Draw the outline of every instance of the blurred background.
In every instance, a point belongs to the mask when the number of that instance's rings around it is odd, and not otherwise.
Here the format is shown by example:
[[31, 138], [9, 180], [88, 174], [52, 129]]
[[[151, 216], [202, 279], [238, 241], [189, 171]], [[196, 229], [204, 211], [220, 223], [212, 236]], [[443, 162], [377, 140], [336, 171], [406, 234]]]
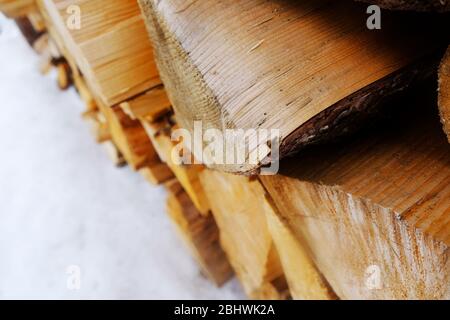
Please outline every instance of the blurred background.
[[[107, 155], [92, 139], [88, 126], [79, 116], [84, 107], [73, 89], [63, 92], [58, 89], [55, 78], [39, 74], [39, 59], [20, 34], [14, 23], [0, 14], [0, 96], [2, 100], [0, 120], [0, 271], [0, 299], [240, 299], [245, 297], [235, 279], [219, 290], [201, 275], [197, 266], [179, 238], [164, 211], [165, 193], [162, 187], [154, 187], [127, 167], [119, 169], [113, 166]], [[79, 276], [79, 285], [73, 286], [73, 276]]]

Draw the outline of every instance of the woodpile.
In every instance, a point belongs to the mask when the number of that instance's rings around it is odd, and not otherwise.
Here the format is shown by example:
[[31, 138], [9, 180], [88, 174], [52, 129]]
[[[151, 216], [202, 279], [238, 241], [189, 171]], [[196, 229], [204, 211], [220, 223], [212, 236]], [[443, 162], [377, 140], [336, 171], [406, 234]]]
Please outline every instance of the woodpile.
[[[447, 14], [383, 12], [382, 30], [368, 30], [366, 5], [352, 1], [203, 0], [199, 1], [113, 0], [70, 0], [0, 1], [0, 10], [15, 19], [30, 44], [42, 57], [42, 72], [55, 71], [60, 89], [75, 88], [85, 105], [82, 117], [90, 126], [95, 140], [104, 146], [115, 165], [128, 165], [151, 183], [164, 185], [167, 190], [167, 213], [205, 276], [220, 286], [235, 274], [247, 295], [255, 299], [450, 299], [450, 148], [439, 120], [438, 112], [450, 141], [450, 52], [440, 62], [450, 39], [442, 30], [448, 30], [450, 23]], [[219, 152], [205, 153], [212, 141], [203, 138], [210, 132], [274, 130], [280, 134], [274, 139], [271, 135], [223, 136], [222, 151], [242, 155], [243, 162], [209, 162]], [[450, 9], [446, 1], [406, 1], [367, 1], [387, 8], [442, 11]], [[260, 175], [268, 165], [279, 163], [279, 172], [274, 175]], [[439, 80], [439, 98], [435, 93], [437, 76]]]

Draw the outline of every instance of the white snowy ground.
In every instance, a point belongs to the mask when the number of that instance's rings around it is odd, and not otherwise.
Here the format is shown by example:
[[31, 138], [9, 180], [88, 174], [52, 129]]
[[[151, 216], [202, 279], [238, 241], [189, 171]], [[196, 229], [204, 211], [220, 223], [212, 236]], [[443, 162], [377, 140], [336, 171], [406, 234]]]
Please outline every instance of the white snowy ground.
[[[38, 58], [21, 37], [14, 24], [0, 15], [0, 249], [0, 299], [213, 299], [244, 299], [240, 286], [234, 280], [219, 290], [199, 274], [199, 270], [175, 232], [164, 211], [165, 194], [163, 189], [151, 186], [128, 168], [118, 169], [113, 166], [102, 148], [95, 143], [86, 124], [80, 118], [82, 105], [74, 91], [60, 92], [53, 77], [39, 75]], [[67, 268], [74, 265], [81, 270], [81, 289], [69, 290]]]

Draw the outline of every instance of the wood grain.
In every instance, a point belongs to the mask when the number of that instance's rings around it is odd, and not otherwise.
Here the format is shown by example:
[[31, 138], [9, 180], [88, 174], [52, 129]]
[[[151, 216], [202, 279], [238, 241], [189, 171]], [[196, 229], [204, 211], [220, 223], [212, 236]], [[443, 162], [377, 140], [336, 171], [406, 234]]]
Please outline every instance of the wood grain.
[[[412, 15], [404, 14], [400, 16], [384, 13], [382, 30], [371, 31], [366, 28], [366, 6], [350, 1], [275, 1], [254, 0], [222, 1], [140, 0], [154, 46], [157, 63], [180, 125], [192, 131], [195, 119], [203, 121], [203, 129], [281, 129], [281, 157], [300, 150], [304, 145], [319, 142], [350, 130], [393, 94], [404, 89], [418, 78], [435, 70], [436, 64], [428, 64], [428, 55], [448, 41], [437, 34], [450, 22], [434, 17], [419, 25]], [[270, 161], [269, 155], [259, 164], [212, 165], [212, 167], [231, 172], [255, 172], [259, 166]], [[240, 150], [247, 155], [254, 150]]]
[[247, 295], [252, 298], [281, 298], [286, 288], [274, 288], [275, 282], [284, 276], [278, 255], [266, 221], [265, 211], [273, 210], [264, 197], [264, 190], [258, 181], [251, 181], [246, 177], [236, 176], [210, 170], [203, 170], [199, 176], [205, 189], [212, 211], [220, 230], [221, 243]]
[[[272, 177], [262, 177], [263, 182], [286, 221], [301, 239], [305, 239], [317, 265], [340, 298], [347, 299], [448, 299], [450, 295], [450, 147], [440, 129], [439, 122], [434, 106], [436, 102], [422, 96], [435, 96], [432, 91], [430, 94], [419, 93], [404, 103], [402, 125], [397, 125], [398, 118], [390, 127], [380, 126], [375, 130], [353, 141], [311, 150], [302, 156], [291, 159], [282, 164], [282, 174]], [[373, 266], [380, 271], [381, 287], [374, 288], [367, 285], [367, 271]]]
[[198, 212], [186, 193], [184, 191], [181, 186], [175, 179], [166, 184], [169, 194], [167, 202], [167, 210], [179, 233], [195, 258], [201, 267], [203, 274], [219, 286], [223, 284], [232, 277], [233, 272], [225, 254], [221, 247], [219, 240], [219, 231], [212, 215], [207, 217], [203, 216]]
[[[97, 99], [107, 106], [115, 105], [160, 84], [160, 81], [153, 57], [153, 53], [137, 3], [132, 0], [114, 0], [106, 2], [99, 0], [39, 0], [38, 2], [42, 11], [46, 12], [49, 22], [58, 34], [61, 41], [73, 57]], [[80, 29], [69, 29], [66, 23], [71, 14], [66, 9], [71, 5], [79, 6], [81, 15], [80, 17], [81, 25]]]

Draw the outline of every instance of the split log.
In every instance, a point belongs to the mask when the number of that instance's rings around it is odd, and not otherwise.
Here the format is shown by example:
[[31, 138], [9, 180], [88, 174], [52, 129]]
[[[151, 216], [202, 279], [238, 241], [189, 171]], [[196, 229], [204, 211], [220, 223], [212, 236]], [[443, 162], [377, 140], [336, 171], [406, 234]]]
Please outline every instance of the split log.
[[190, 165], [178, 164], [173, 161], [172, 154], [175, 144], [171, 139], [172, 126], [166, 119], [161, 119], [160, 121], [152, 122], [145, 120], [141, 120], [161, 160], [168, 165], [193, 202], [199, 212], [204, 215], [208, 215], [210, 212], [210, 206], [204, 189], [200, 181], [199, 176], [204, 169], [203, 165], [198, 165], [194, 164]]
[[167, 96], [167, 93], [162, 85], [151, 89], [137, 99], [134, 99], [120, 104], [120, 106], [126, 114], [132, 118], [137, 120], [142, 119], [146, 121], [151, 123], [157, 121], [171, 110], [171, 104]]
[[24, 17], [25, 16], [31, 12], [36, 11], [36, 1], [34, 0], [0, 0], [0, 11], [4, 13], [7, 17], [14, 18]]
[[441, 117], [442, 122], [449, 141], [450, 143], [450, 47], [449, 47], [445, 56], [441, 64], [439, 72], [439, 106]]
[[102, 114], [105, 116], [108, 124], [112, 139], [122, 154], [129, 165], [135, 170], [139, 170], [145, 167], [160, 163], [159, 158], [150, 140], [140, 122], [127, 116], [119, 106], [110, 107], [99, 106]]
[[[439, 31], [448, 29], [448, 21], [443, 17], [424, 17], [419, 25], [410, 15], [399, 16], [384, 12], [382, 30], [370, 31], [366, 26], [367, 17], [364, 6], [351, 1], [328, 1], [314, 0], [298, 1], [228, 0], [219, 2], [214, 0], [190, 1], [171, 0], [167, 1], [139, 0], [154, 46], [156, 60], [180, 126], [194, 132], [194, 120], [202, 121], [203, 129], [217, 128], [223, 132], [227, 129], [279, 129], [281, 136], [281, 157], [292, 154], [306, 145], [319, 142], [354, 129], [391, 95], [407, 88], [410, 84], [434, 71], [438, 61], [434, 54], [448, 40], [439, 35]], [[230, 172], [255, 173], [259, 167], [272, 161], [267, 147], [266, 154], [260, 163], [228, 164], [211, 166]], [[253, 152], [244, 145], [237, 150], [247, 158]], [[257, 146], [264, 146], [272, 141], [258, 141]]]
[[[58, 34], [59, 41], [71, 55], [84, 76], [94, 96], [106, 106], [112, 106], [131, 98], [159, 84], [160, 81], [154, 60], [151, 45], [148, 39], [143, 21], [136, 1], [111, 0], [105, 5], [104, 0], [79, 0], [75, 1], [53, 0], [39, 0], [38, 3], [53, 31]], [[68, 10], [70, 5], [75, 5], [76, 10]], [[78, 17], [80, 25], [76, 24]]]
[[[41, 15], [43, 19], [47, 32], [49, 35], [49, 40], [48, 45], [49, 49], [49, 53], [52, 59], [52, 63], [56, 65], [60, 59], [64, 59], [69, 65], [71, 69], [74, 79], [81, 77], [83, 77], [72, 54], [66, 46], [63, 40], [63, 35], [60, 34], [52, 21], [52, 19], [43, 3], [38, 1], [38, 8]], [[91, 93], [93, 91], [90, 89]]]
[[35, 11], [34, 12], [30, 12], [27, 16], [27, 17], [29, 20], [35, 31], [36, 30], [38, 32], [45, 32], [46, 30], [45, 23], [42, 16], [39, 12]]
[[174, 177], [172, 170], [165, 164], [161, 162], [161, 163], [154, 164], [150, 167], [146, 167], [140, 170], [139, 171], [140, 174], [149, 182], [154, 185], [158, 185], [169, 181], [173, 179]]
[[323, 276], [318, 271], [307, 250], [305, 244], [297, 239], [292, 230], [277, 213], [274, 206], [274, 210], [266, 210], [266, 215], [269, 229], [280, 257], [281, 262], [286, 278], [292, 298], [298, 300], [327, 300], [336, 299], [337, 297]]
[[233, 271], [221, 246], [219, 240], [219, 231], [212, 215], [205, 217], [198, 212], [188, 196], [177, 181], [173, 180], [166, 185], [169, 192], [169, 197], [167, 203], [167, 207], [168, 213], [183, 238], [202, 269], [202, 272], [210, 279], [219, 286], [225, 283], [233, 275]]
[[83, 101], [85, 104], [87, 113], [88, 112], [93, 111], [97, 111], [98, 107], [96, 102], [94, 98], [86, 84], [84, 78], [80, 75], [74, 72], [73, 77], [74, 85], [80, 97]]
[[210, 170], [203, 170], [200, 175], [201, 180], [205, 190], [208, 190], [207, 195], [212, 211], [220, 230], [221, 243], [245, 291], [249, 297], [258, 299], [263, 298], [281, 299], [286, 297], [287, 284], [283, 281], [284, 275], [275, 246], [267, 225], [265, 212], [273, 209], [264, 197], [264, 190], [257, 180], [250, 181], [248, 177], [235, 176]]
[[172, 158], [172, 151], [175, 145], [171, 138], [172, 129], [174, 124], [170, 121], [171, 111], [171, 105], [163, 86], [159, 86], [152, 89], [135, 99], [120, 104], [121, 109], [132, 119], [139, 120], [141, 124], [145, 129], [160, 159], [170, 168], [185, 190], [200, 213], [208, 216], [210, 208], [202, 186], [199, 180], [199, 173], [204, 167], [200, 165], [180, 165], [175, 163]]
[[450, 11], [450, 1], [446, 0], [357, 0], [362, 1], [380, 6], [382, 8], [394, 10], [404, 10], [427, 11], [435, 11], [439, 12]]
[[[306, 241], [316, 264], [340, 298], [347, 299], [450, 299], [450, 147], [440, 129], [439, 121], [433, 107], [436, 102], [419, 96], [434, 96], [434, 92], [428, 94], [420, 93], [405, 102], [401, 120], [402, 126], [396, 125], [397, 120], [390, 126], [379, 126], [375, 131], [345, 143], [312, 149], [300, 156], [288, 160], [282, 164], [280, 175], [261, 178], [283, 218], [299, 237]], [[414, 112], [414, 106], [421, 106], [418, 111]]]

